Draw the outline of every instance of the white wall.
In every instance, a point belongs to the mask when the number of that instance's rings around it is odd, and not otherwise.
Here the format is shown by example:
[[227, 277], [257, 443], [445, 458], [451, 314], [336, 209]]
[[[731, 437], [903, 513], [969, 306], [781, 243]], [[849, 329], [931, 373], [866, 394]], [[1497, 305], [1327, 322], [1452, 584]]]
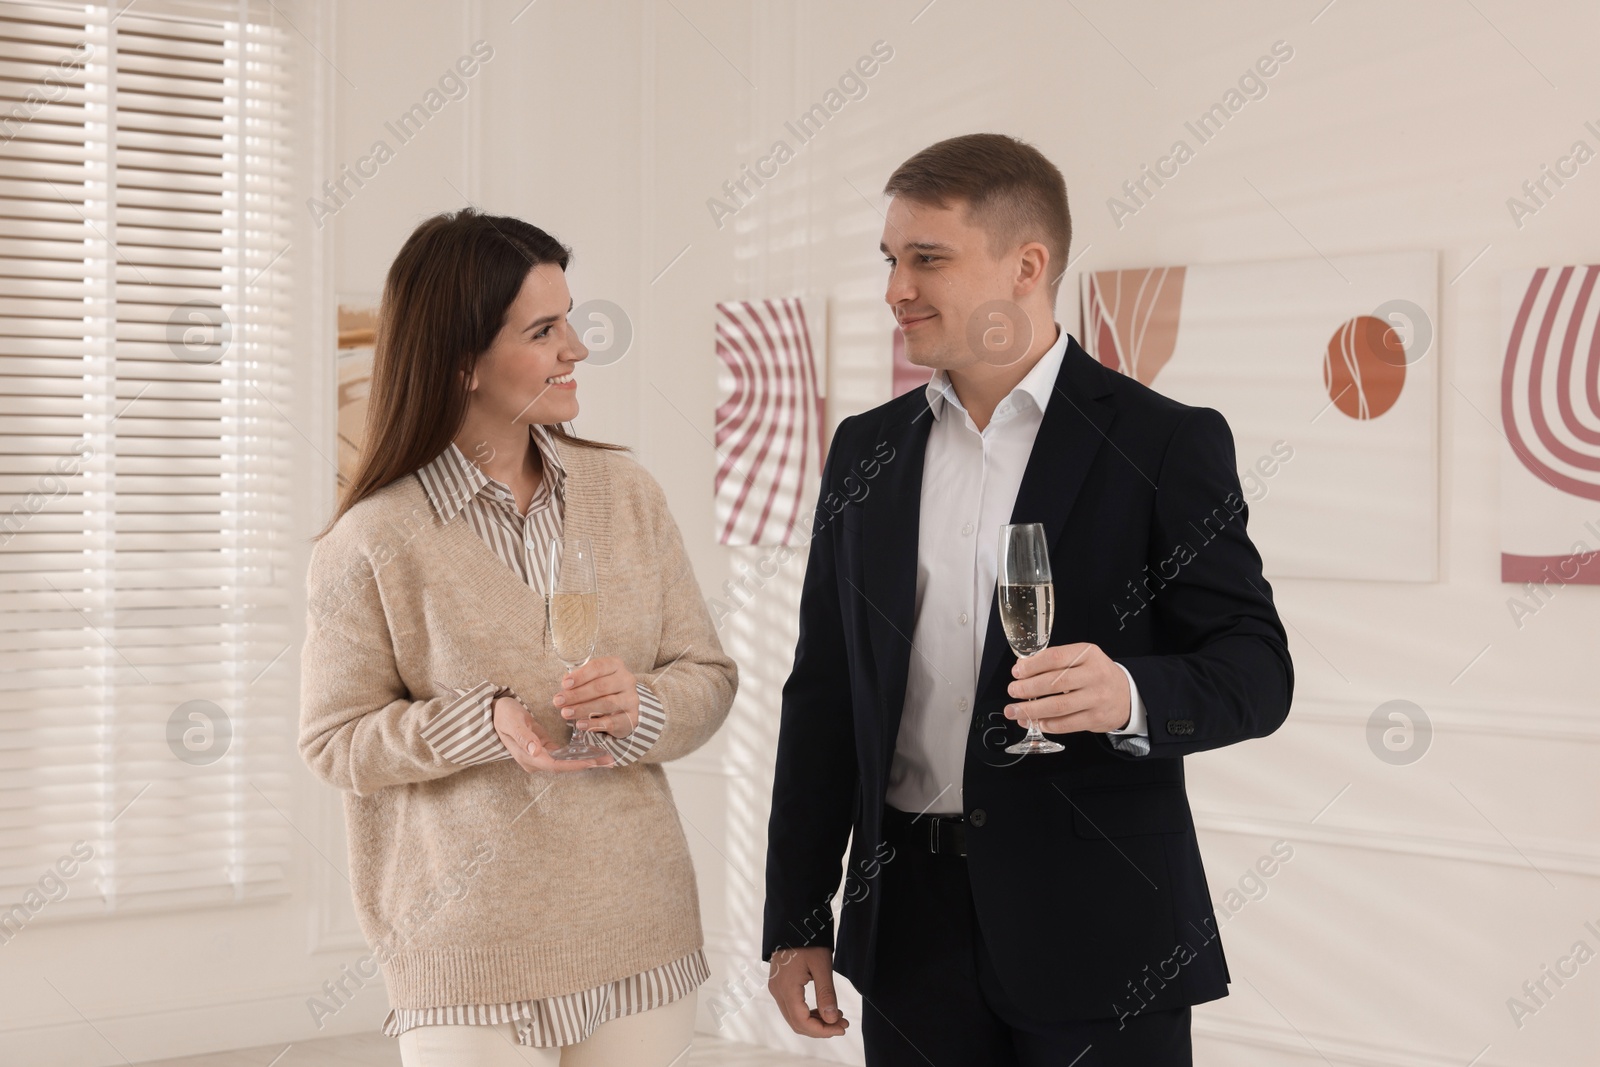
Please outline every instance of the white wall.
[[[329, 331], [333, 295], [375, 295], [392, 256], [417, 220], [466, 202], [533, 220], [575, 247], [574, 297], [613, 299], [633, 317], [635, 346], [619, 364], [583, 371], [583, 433], [632, 445], [666, 488], [708, 596], [767, 553], [717, 548], [711, 518], [715, 381], [710, 312], [716, 300], [810, 292], [829, 298], [832, 419], [889, 397], [878, 190], [894, 166], [922, 145], [963, 131], [1000, 130], [1034, 141], [1064, 170], [1074, 207], [1076, 269], [1064, 283], [1060, 322], [1076, 332], [1076, 270], [1421, 248], [1441, 250], [1441, 581], [1426, 585], [1283, 580], [1273, 583], [1297, 661], [1297, 699], [1288, 724], [1271, 738], [1189, 760], [1190, 789], [1216, 901], [1276, 839], [1291, 842], [1295, 856], [1224, 926], [1234, 994], [1195, 1013], [1200, 1064], [1374, 1064], [1582, 1065], [1600, 1044], [1600, 964], [1587, 966], [1518, 1030], [1504, 1002], [1599, 925], [1600, 821], [1594, 769], [1600, 735], [1590, 660], [1600, 625], [1600, 590], [1571, 588], [1517, 631], [1497, 579], [1499, 276], [1519, 267], [1595, 260], [1600, 174], [1583, 173], [1519, 230], [1504, 202], [1600, 118], [1593, 48], [1600, 25], [1592, 4], [1383, 5], [1373, 2], [1207, 5], [811, 1], [612, 0], [587, 4], [344, 0], [326, 7], [325, 62], [304, 85], [333, 106], [319, 174], [355, 160], [478, 39], [496, 50], [468, 87], [325, 225], [319, 323]], [[130, 1060], [313, 1036], [305, 1000], [364, 952], [350, 912], [337, 796], [303, 773], [291, 815], [301, 833], [290, 897], [270, 904], [128, 920], [42, 925], [0, 952], [0, 1062], [120, 1064], [122, 1058], [35, 979], [39, 973], [70, 978], [81, 1010]], [[726, 623], [722, 638], [741, 664], [744, 685], [727, 729], [670, 773], [697, 860], [714, 982], [701, 991], [703, 1029], [857, 1062], [857, 1046], [789, 1037], [759, 989], [758, 938], [771, 756], [803, 562], [794, 561]], [[1118, 229], [1104, 204], [1280, 38], [1295, 58], [1150, 204]], [[895, 56], [745, 209], [718, 229], [705, 204], [880, 39]], [[1364, 723], [1376, 704], [1400, 696], [1423, 705], [1437, 729], [1431, 752], [1410, 767], [1386, 766], [1366, 749]], [[308, 352], [303, 409], [308, 435], [330, 441], [331, 353]], [[368, 986], [322, 1033], [373, 1029], [386, 1011], [381, 988]], [[314, 457], [319, 479], [297, 513], [307, 535], [320, 524], [333, 493]], [[748, 1005], [721, 983], [752, 975]], [[736, 1009], [718, 1030], [710, 1004]]]

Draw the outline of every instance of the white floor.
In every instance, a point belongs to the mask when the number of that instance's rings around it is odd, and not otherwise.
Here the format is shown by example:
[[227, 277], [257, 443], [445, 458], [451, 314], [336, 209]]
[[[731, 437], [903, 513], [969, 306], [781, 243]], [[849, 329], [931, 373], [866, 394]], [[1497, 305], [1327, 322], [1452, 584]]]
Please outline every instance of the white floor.
[[[287, 1046], [269, 1046], [169, 1060], [147, 1062], [140, 1067], [314, 1067], [400, 1067], [397, 1039], [375, 1034], [312, 1040]], [[681, 1067], [811, 1067], [825, 1062], [699, 1035], [693, 1049]]]

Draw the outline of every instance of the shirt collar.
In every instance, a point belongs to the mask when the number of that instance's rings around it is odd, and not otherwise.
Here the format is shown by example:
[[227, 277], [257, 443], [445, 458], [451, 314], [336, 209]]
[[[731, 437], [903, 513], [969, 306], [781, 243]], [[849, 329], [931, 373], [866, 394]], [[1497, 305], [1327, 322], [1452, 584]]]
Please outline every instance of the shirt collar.
[[[417, 473], [431, 502], [442, 521], [449, 522], [474, 498], [485, 491], [506, 501], [511, 499], [508, 487], [487, 475], [461, 451], [453, 441], [437, 456]], [[530, 438], [539, 450], [544, 466], [545, 478], [541, 487], [562, 500], [566, 475], [548, 426], [531, 425]]]
[[[1061, 367], [1070, 335], [1057, 325], [1058, 335], [1055, 342], [1040, 358], [1029, 372], [996, 408], [992, 421], [1004, 421], [1012, 415], [1020, 404], [1031, 402], [1040, 413], [1046, 409]], [[935, 420], [941, 418], [947, 401], [965, 414], [965, 408], [961, 403], [946, 372], [942, 369], [935, 372], [925, 389], [925, 394]]]

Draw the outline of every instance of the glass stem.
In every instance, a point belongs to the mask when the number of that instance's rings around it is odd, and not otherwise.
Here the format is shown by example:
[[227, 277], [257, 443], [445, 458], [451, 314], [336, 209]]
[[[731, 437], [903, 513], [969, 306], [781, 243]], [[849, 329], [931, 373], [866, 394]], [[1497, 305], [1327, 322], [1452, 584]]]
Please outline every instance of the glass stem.
[[[1038, 728], [1038, 722], [1037, 718], [1030, 718], [1027, 721], [1027, 735], [1023, 741], [1043, 741], [1045, 738], [1042, 729]], [[1031, 705], [1033, 701], [1029, 701]]]
[[[568, 743], [572, 746], [591, 746], [595, 743], [588, 737], [588, 732], [575, 715], [572, 723], [573, 733]], [[588, 663], [592, 656], [592, 652], [581, 661], [568, 667], [569, 672], [580, 668]]]

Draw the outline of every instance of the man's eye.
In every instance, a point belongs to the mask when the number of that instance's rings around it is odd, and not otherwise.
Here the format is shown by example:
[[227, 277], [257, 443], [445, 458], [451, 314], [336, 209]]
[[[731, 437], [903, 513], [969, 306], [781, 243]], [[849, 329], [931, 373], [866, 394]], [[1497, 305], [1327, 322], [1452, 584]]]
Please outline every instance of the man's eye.
[[884, 262], [889, 265], [893, 266], [896, 261], [894, 257], [884, 256]]
[[923, 254], [919, 256], [920, 261], [925, 264], [931, 264], [936, 257], [931, 255]]

